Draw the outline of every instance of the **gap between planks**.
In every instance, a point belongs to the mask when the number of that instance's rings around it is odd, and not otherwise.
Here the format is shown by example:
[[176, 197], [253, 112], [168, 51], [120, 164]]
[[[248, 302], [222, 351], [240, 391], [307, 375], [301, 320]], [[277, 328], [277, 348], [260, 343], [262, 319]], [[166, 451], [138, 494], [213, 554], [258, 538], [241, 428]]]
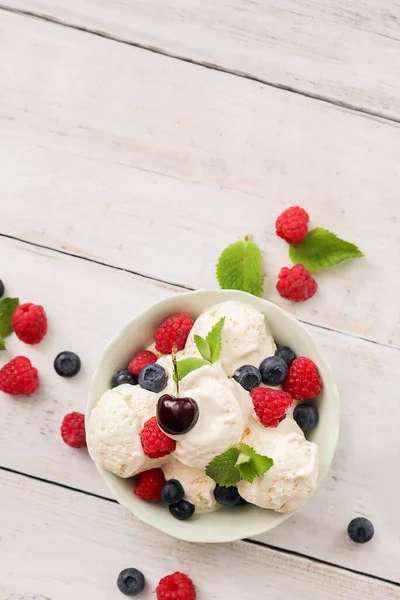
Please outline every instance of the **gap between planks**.
[[[93, 263], [108, 268], [128, 273], [150, 281], [152, 281], [174, 287], [178, 290], [191, 291], [195, 291], [195, 288], [172, 282], [122, 267], [114, 265], [82, 255], [76, 254], [45, 245], [34, 242], [8, 234], [0, 233], [0, 238], [10, 239], [34, 247], [40, 248], [78, 259]], [[379, 346], [394, 350], [400, 351], [400, 347], [358, 335], [338, 329], [315, 323], [296, 317], [298, 321], [306, 325], [332, 332]]]
[[389, 122], [400, 123], [400, 118], [386, 115], [380, 112], [371, 110], [320, 94], [308, 92], [302, 89], [261, 78], [242, 71], [227, 68], [221, 65], [216, 64], [204, 61], [204, 62], [186, 57], [180, 54], [165, 50], [159, 47], [151, 46], [137, 42], [132, 41], [107, 32], [93, 29], [76, 24], [67, 22], [51, 15], [35, 13], [35, 12], [22, 9], [18, 9], [4, 4], [0, 4], [0, 10], [31, 18], [35, 18], [46, 22], [55, 24], [63, 27], [76, 30], [136, 48], [148, 51], [155, 54], [159, 54], [167, 57], [211, 70], [217, 71], [262, 84], [269, 87], [285, 91], [341, 108], [370, 117]]
[[[400, 584], [392, 580], [347, 567], [317, 558], [306, 554], [272, 545], [262, 541], [243, 538], [241, 542], [247, 544], [258, 546], [263, 548], [267, 548], [275, 552], [308, 560], [313, 563], [338, 569], [342, 571], [368, 578], [375, 581], [379, 581], [400, 588]], [[47, 479], [36, 476], [17, 470], [0, 466], [0, 471], [24, 477], [36, 481], [78, 493], [114, 504], [119, 504], [115, 499], [107, 497]]]

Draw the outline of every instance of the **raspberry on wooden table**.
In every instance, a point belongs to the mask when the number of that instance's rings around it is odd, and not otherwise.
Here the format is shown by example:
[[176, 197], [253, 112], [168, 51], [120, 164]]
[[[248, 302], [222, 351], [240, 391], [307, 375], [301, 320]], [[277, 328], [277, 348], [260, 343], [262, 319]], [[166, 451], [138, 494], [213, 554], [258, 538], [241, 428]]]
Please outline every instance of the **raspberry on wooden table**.
[[279, 293], [282, 297], [295, 302], [299, 302], [304, 301], [313, 296], [316, 292], [318, 288], [318, 284], [308, 271], [300, 263], [291, 268], [283, 267], [280, 271], [276, 288]]
[[161, 494], [163, 486], [166, 482], [162, 469], [156, 468], [140, 473], [133, 493], [142, 500], [153, 501], [161, 501]]
[[157, 600], [196, 600], [196, 592], [195, 587], [191, 579], [186, 575], [180, 572], [176, 572], [171, 575], [165, 577], [161, 579], [156, 589]]
[[171, 453], [175, 450], [176, 444], [175, 440], [168, 437], [160, 428], [157, 421], [157, 417], [154, 416], [145, 422], [142, 430], [140, 434], [141, 441], [144, 453], [150, 458], [161, 458]]
[[128, 369], [130, 372], [136, 375], [139, 375], [142, 368], [157, 361], [156, 355], [152, 352], [148, 350], [143, 350], [134, 356], [129, 364]]
[[253, 389], [250, 393], [253, 403], [255, 411], [260, 421], [264, 426], [273, 428], [278, 426], [279, 424], [285, 417], [292, 404], [292, 398], [290, 394], [280, 390], [269, 388], [258, 387]]
[[154, 339], [156, 343], [156, 350], [163, 354], [171, 354], [173, 346], [176, 345], [178, 350], [182, 350], [185, 346], [189, 334], [193, 326], [194, 322], [187, 314], [175, 314], [168, 318], [159, 326], [154, 335]]
[[33, 367], [29, 359], [23, 356], [17, 356], [4, 366], [0, 371], [0, 391], [12, 395], [29, 395], [34, 393], [39, 387], [39, 381], [37, 369]]
[[289, 368], [288, 375], [283, 384], [283, 389], [287, 392], [296, 400], [304, 400], [312, 398], [318, 394], [322, 388], [322, 382], [315, 364], [311, 359], [304, 357], [299, 357], [294, 360]]
[[76, 448], [81, 448], [86, 446], [85, 422], [85, 418], [84, 414], [77, 412], [73, 412], [65, 415], [61, 427], [61, 434], [65, 443], [70, 446]]
[[25, 343], [30, 344], [38, 344], [44, 337], [47, 331], [47, 319], [46, 314], [42, 306], [30, 303], [26, 303], [18, 306], [15, 310], [12, 317], [12, 327], [19, 339]]
[[285, 210], [276, 220], [276, 232], [278, 236], [286, 240], [290, 244], [300, 244], [304, 239], [307, 236], [308, 230], [309, 215], [305, 210], [298, 206], [294, 206]]

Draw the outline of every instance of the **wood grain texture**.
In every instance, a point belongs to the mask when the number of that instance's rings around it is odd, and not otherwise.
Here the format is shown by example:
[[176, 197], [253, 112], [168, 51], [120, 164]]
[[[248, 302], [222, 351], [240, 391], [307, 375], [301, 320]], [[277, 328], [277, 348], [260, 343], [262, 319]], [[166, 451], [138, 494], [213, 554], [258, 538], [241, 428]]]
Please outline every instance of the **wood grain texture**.
[[270, 597], [276, 600], [309, 600], [311, 588], [315, 596], [327, 600], [399, 600], [400, 588], [353, 574], [267, 549], [240, 542], [227, 545], [196, 545], [176, 541], [136, 521], [117, 505], [15, 475], [5, 473], [0, 470], [0, 480], [2, 491], [0, 518], [3, 551], [0, 566], [0, 592], [2, 600], [86, 600], [91, 597], [100, 600], [119, 600], [121, 595], [116, 586], [116, 579], [120, 570], [133, 565], [142, 570], [147, 578], [147, 587], [141, 598], [149, 600], [155, 597], [154, 590], [160, 578], [179, 569], [189, 574], [197, 585], [197, 600], [242, 600], [257, 600], [261, 597]]
[[[0, 272], [10, 295], [19, 295], [22, 301], [41, 302], [49, 315], [49, 333], [38, 347], [28, 347], [13, 336], [7, 339], [7, 352], [0, 354], [1, 367], [10, 357], [21, 353], [28, 356], [39, 370], [41, 379], [41, 391], [31, 398], [16, 399], [0, 394], [0, 465], [15, 470], [108, 497], [109, 493], [86, 453], [69, 448], [61, 440], [59, 429], [64, 414], [73, 410], [84, 411], [91, 373], [107, 340], [115, 335], [126, 321], [152, 303], [176, 290], [135, 276], [51, 251], [38, 249], [29, 245], [0, 238]], [[339, 446], [331, 473], [311, 501], [293, 519], [261, 538], [264, 542], [394, 581], [399, 582], [398, 558], [400, 554], [400, 518], [398, 508], [399, 483], [396, 475], [400, 454], [397, 435], [399, 411], [398, 399], [392, 389], [400, 368], [400, 352], [337, 333], [311, 327], [312, 332], [334, 370], [342, 400], [342, 426]], [[361, 548], [350, 542], [346, 533], [347, 522], [359, 514], [372, 519], [377, 532], [373, 542]], [[66, 348], [81, 355], [83, 366], [81, 373], [75, 379], [65, 380], [57, 376], [52, 367], [53, 357]]]
[[[2, 11], [0, 26], [0, 88], [2, 107], [0, 118], [0, 153], [3, 170], [3, 193], [0, 208], [1, 233], [6, 233], [170, 281], [194, 287], [215, 287], [215, 262], [224, 246], [249, 233], [265, 253], [266, 296], [306, 321], [399, 347], [400, 343], [400, 281], [392, 272], [400, 262], [400, 238], [397, 207], [400, 182], [400, 127], [247, 80], [209, 70], [67, 28]], [[312, 226], [325, 226], [359, 245], [367, 257], [317, 275], [320, 292], [305, 304], [292, 306], [274, 291], [279, 268], [288, 264], [287, 245], [274, 234], [274, 220], [285, 207], [297, 203], [310, 210]]]
[[344, 103], [396, 119], [400, 119], [400, 102], [398, 75], [400, 64], [400, 6], [396, 0], [358, 0], [350, 3], [344, 0], [314, 2], [310, 0], [215, 0], [153, 0], [149, 2], [141, 0], [125, 0], [111, 3], [106, 0], [71, 1], [55, 0], [4, 0], [3, 4], [18, 9], [29, 11], [145, 46], [150, 48], [260, 79], [277, 86], [284, 86], [314, 96], [325, 97], [335, 102]]

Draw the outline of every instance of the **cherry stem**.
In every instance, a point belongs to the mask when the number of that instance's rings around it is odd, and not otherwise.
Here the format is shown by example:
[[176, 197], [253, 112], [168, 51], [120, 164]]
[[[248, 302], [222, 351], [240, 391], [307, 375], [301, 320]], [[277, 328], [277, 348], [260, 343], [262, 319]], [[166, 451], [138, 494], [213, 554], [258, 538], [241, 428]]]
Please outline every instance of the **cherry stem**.
[[176, 355], [178, 351], [178, 347], [175, 343], [172, 348], [172, 359], [175, 377], [176, 387], [176, 397], [179, 398], [179, 381], [178, 376], [177, 359]]

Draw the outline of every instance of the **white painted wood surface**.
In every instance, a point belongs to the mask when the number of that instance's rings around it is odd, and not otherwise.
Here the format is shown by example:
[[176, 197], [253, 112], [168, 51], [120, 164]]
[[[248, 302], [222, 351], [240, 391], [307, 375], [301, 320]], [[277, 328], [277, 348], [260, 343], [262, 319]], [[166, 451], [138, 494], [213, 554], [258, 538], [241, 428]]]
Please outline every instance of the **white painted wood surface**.
[[281, 553], [242, 542], [225, 545], [203, 546], [171, 541], [168, 537], [140, 524], [115, 504], [12, 474], [0, 472], [0, 482], [4, 510], [0, 511], [2, 558], [0, 565], [0, 592], [2, 600], [88, 600], [118, 600], [122, 598], [116, 586], [116, 578], [121, 569], [133, 564], [144, 571], [148, 580], [147, 590], [139, 597], [145, 600], [155, 599], [154, 590], [161, 577], [175, 571], [178, 566], [192, 577], [197, 586], [198, 600], [234, 600], [268, 598], [279, 600], [294, 598], [309, 600], [310, 594], [326, 600], [399, 600], [400, 589], [392, 585]]
[[400, 4], [394, 0], [321, 0], [317, 2], [308, 0], [153, 0], [148, 2], [141, 0], [128, 0], [117, 2], [98, 0], [3, 0], [3, 5], [29, 11], [148, 47], [202, 63], [214, 65], [238, 73], [244, 73], [275, 85], [288, 87], [313, 96], [320, 96], [394, 118], [400, 119], [400, 94], [398, 73], [400, 66]]
[[[400, 279], [393, 276], [393, 268], [400, 263], [398, 192], [400, 185], [400, 125], [359, 114], [233, 76], [209, 70], [75, 30], [2, 11], [0, 25], [0, 90], [1, 94], [0, 137], [3, 178], [3, 192], [0, 214], [2, 232], [184, 285], [199, 287], [215, 286], [215, 262], [223, 247], [250, 232], [265, 254], [266, 296], [306, 321], [396, 346], [400, 346]], [[359, 245], [367, 257], [319, 274], [320, 292], [304, 305], [293, 306], [274, 291], [279, 268], [289, 263], [286, 243], [275, 236], [274, 223], [280, 211], [296, 202], [309, 210], [312, 226], [325, 226]]]
[[[20, 296], [22, 301], [41, 302], [49, 314], [50, 331], [41, 345], [29, 348], [14, 336], [7, 339], [8, 350], [0, 358], [4, 362], [19, 353], [25, 353], [39, 370], [42, 382], [41, 392], [29, 399], [16, 399], [0, 394], [0, 454], [2, 466], [104, 496], [111, 497], [86, 453], [68, 448], [61, 440], [59, 429], [64, 414], [72, 410], [84, 411], [90, 375], [107, 340], [113, 336], [127, 320], [153, 302], [170, 293], [176, 293], [175, 289], [109, 268], [0, 237], [0, 272], [8, 285], [8, 294]], [[400, 459], [396, 419], [382, 418], [382, 403], [385, 415], [398, 415], [398, 398], [392, 391], [400, 366], [400, 351], [311, 326], [312, 332], [329, 360], [337, 378], [343, 407], [341, 438], [332, 471], [316, 495], [297, 516], [261, 539], [269, 544], [298, 552], [345, 567], [372, 574], [400, 583], [398, 560], [400, 553], [400, 514], [398, 510], [398, 479], [389, 475], [396, 472]], [[346, 526], [352, 517], [366, 514], [374, 523], [377, 531], [376, 538], [367, 546], [359, 548], [347, 539]], [[74, 350], [82, 357], [83, 370], [74, 380], [61, 380], [52, 368], [53, 357], [64, 348]], [[24, 277], [24, 273], [34, 273], [34, 280]]]

